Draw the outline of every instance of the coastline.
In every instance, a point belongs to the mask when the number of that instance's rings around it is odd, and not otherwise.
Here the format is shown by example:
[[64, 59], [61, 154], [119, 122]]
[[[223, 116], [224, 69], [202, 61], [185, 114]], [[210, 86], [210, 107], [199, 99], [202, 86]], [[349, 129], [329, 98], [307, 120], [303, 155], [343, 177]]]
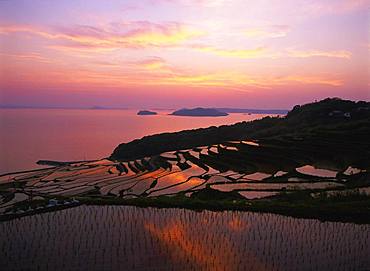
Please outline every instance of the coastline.
[[[326, 221], [339, 221], [370, 224], [370, 146], [368, 142], [370, 112], [362, 110], [364, 103], [328, 99], [317, 103], [296, 107], [283, 118], [267, 117], [263, 119], [221, 126], [152, 135], [120, 144], [108, 159], [64, 162], [43, 160], [39, 162], [53, 167], [4, 174], [0, 176], [0, 219], [13, 218], [24, 215], [70, 207], [70, 202], [91, 205], [131, 205], [141, 207], [176, 208], [221, 211], [227, 210], [275, 213], [301, 218], [315, 218]], [[342, 107], [349, 111], [350, 119], [343, 114], [333, 117], [332, 112]], [[50, 203], [61, 200], [56, 206]]]

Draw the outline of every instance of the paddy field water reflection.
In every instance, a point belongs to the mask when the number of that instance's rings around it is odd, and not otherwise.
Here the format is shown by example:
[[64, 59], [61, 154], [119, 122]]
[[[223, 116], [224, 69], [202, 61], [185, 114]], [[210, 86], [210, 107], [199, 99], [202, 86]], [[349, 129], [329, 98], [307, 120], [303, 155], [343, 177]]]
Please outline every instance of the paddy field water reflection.
[[370, 250], [370, 226], [345, 223], [321, 222], [317, 220], [299, 219], [279, 215], [244, 212], [213, 212], [207, 211], [197, 212], [181, 209], [161, 209], [115, 206], [82, 206], [60, 211], [35, 215], [0, 223], [0, 256], [3, 268], [17, 270], [69, 270], [73, 269], [84, 270], [365, 270], [370, 265], [368, 254]]

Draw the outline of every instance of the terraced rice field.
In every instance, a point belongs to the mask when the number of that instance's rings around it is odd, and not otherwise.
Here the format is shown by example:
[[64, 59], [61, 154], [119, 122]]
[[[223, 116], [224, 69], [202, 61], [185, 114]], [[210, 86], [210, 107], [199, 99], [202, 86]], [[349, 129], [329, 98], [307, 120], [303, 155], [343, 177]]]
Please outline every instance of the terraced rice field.
[[204, 271], [239, 270], [369, 270], [370, 226], [334, 222], [321, 222], [317, 220], [292, 218], [278, 215], [228, 211], [224, 212], [197, 212], [181, 209], [160, 209], [119, 206], [81, 206], [52, 213], [38, 214], [0, 223], [0, 257], [2, 270], [176, 270], [183, 271], [200, 270]]
[[259, 150], [264, 150], [265, 146], [252, 141], [246, 140], [201, 147], [194, 149], [168, 152], [155, 156], [137, 160], [120, 162], [104, 159], [92, 162], [81, 162], [65, 164], [55, 167], [20, 173], [8, 174], [0, 177], [0, 215], [14, 212], [14, 205], [37, 197], [41, 198], [64, 197], [72, 198], [85, 196], [111, 198], [117, 197], [128, 198], [169, 196], [183, 193], [189, 196], [194, 192], [209, 186], [214, 189], [227, 192], [236, 191], [247, 199], [256, 199], [274, 196], [280, 192], [309, 191], [313, 193], [323, 191], [351, 191], [357, 187], [363, 189], [370, 185], [358, 185], [353, 181], [359, 175], [368, 174], [368, 169], [359, 169], [348, 165], [337, 170], [320, 168], [308, 163], [312, 160], [292, 155], [288, 156]]

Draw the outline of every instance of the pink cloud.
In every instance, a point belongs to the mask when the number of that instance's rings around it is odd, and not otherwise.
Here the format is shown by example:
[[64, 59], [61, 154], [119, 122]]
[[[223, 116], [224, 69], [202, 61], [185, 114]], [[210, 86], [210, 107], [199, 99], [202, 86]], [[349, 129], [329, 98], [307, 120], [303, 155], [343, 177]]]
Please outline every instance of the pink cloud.
[[23, 32], [40, 36], [47, 39], [58, 40], [63, 41], [50, 47], [60, 49], [69, 48], [73, 48], [78, 50], [91, 49], [106, 49], [108, 50], [122, 48], [135, 48], [158, 47], [172, 47], [177, 46], [189, 40], [204, 35], [201, 31], [193, 29], [183, 24], [175, 22], [157, 23], [153, 23], [146, 21], [136, 21], [134, 22], [128, 22], [112, 24], [105, 28], [101, 28], [84, 25], [77, 25], [69, 27], [60, 26], [49, 29], [44, 29], [33, 26], [24, 25], [6, 25], [0, 27], [0, 34], [9, 34], [19, 32]]
[[359, 10], [366, 8], [368, 9], [370, 5], [370, 1], [368, 0], [337, 0], [333, 1], [319, 1], [311, 3], [308, 7], [310, 13], [317, 14], [336, 14], [353, 12]]
[[289, 25], [271, 25], [267, 26], [254, 28], [250, 28], [245, 31], [245, 35], [249, 38], [275, 38], [284, 37], [290, 32], [291, 28]]

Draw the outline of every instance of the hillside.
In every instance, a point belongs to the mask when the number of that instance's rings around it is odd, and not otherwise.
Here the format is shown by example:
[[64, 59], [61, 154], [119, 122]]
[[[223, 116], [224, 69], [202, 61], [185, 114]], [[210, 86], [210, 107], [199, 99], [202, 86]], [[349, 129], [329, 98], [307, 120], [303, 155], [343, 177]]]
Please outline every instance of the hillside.
[[335, 154], [341, 153], [342, 156], [350, 156], [352, 161], [356, 156], [361, 158], [361, 163], [368, 163], [370, 154], [370, 144], [368, 139], [370, 134], [370, 102], [355, 102], [333, 98], [300, 106], [296, 106], [284, 117], [268, 117], [250, 122], [242, 122], [227, 126], [213, 127], [147, 136], [127, 143], [122, 143], [115, 149], [110, 158], [114, 160], [120, 160], [124, 161], [156, 155], [164, 152], [205, 146], [230, 141], [252, 139], [267, 145], [271, 144], [290, 147], [294, 144], [310, 152], [320, 151], [320, 153]]

